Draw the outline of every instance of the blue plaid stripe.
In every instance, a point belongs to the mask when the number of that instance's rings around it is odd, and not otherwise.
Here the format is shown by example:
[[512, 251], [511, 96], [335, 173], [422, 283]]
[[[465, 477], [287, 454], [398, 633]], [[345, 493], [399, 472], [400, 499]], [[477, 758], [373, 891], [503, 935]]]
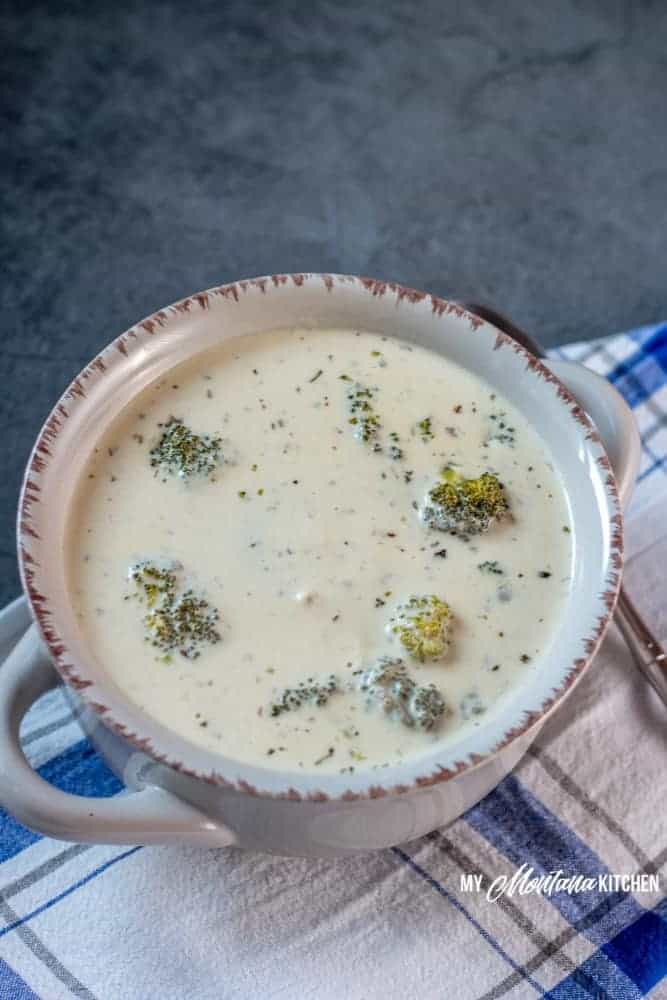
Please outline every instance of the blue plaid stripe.
[[[484, 799], [465, 815], [468, 823], [518, 867], [525, 863], [532, 866], [538, 875], [561, 869], [566, 876], [579, 874], [596, 878], [600, 875], [609, 873], [593, 850], [551, 812], [513, 775], [509, 775]], [[592, 891], [571, 895], [565, 892], [555, 893], [547, 898], [570, 924], [583, 926], [582, 932], [598, 945], [606, 942], [622, 927], [636, 920], [643, 911], [638, 902], [627, 893], [603, 893]], [[588, 927], [585, 918], [595, 910], [600, 917]]]
[[[663, 447], [656, 448], [653, 442], [655, 437], [667, 427], [667, 412], [660, 406], [656, 394], [667, 385], [667, 324], [640, 328], [627, 334], [622, 340], [635, 346], [627, 358], [616, 362], [608, 347], [608, 339], [594, 342], [583, 357], [584, 363], [599, 354], [603, 356], [606, 376], [621, 393], [633, 409], [646, 405], [651, 409], [651, 421], [642, 431], [643, 467], [638, 478], [638, 484], [645, 484], [655, 473], [667, 471], [667, 456]], [[553, 352], [556, 356], [567, 359], [572, 355], [577, 359], [581, 357], [581, 346], [568, 345]]]
[[[115, 794], [123, 788], [122, 784], [95, 752], [86, 740], [82, 740], [62, 754], [52, 759], [38, 769], [38, 773], [47, 781], [64, 791], [93, 796], [104, 797]], [[4, 862], [40, 839], [39, 835], [25, 828], [6, 812], [0, 810], [0, 864]]]
[[641, 998], [651, 991], [667, 975], [667, 921], [663, 913], [665, 903], [655, 910], [643, 912], [637, 920], [619, 932], [617, 936], [604, 945], [573, 974], [565, 979], [546, 995], [549, 1000], [571, 1000], [580, 996], [590, 998], [590, 993], [581, 990], [577, 982], [577, 973], [584, 973], [600, 985], [610, 997], [617, 997], [629, 1000], [634, 997]]
[[641, 344], [635, 354], [625, 361], [618, 364], [607, 376], [624, 397], [630, 406], [634, 408], [654, 394], [665, 384], [667, 369], [667, 324], [658, 329]]
[[628, 336], [638, 344], [643, 349], [644, 353], [650, 353], [653, 349], [650, 344], [654, 342], [661, 345], [658, 349], [661, 355], [661, 362], [663, 365], [663, 370], [667, 371], [667, 356], [664, 339], [667, 335], [667, 323], [654, 326], [646, 326], [630, 332]]
[[141, 846], [135, 846], [112, 858], [103, 864], [98, 866], [86, 875], [24, 916], [14, 921], [0, 930], [0, 938], [22, 926], [63, 900], [117, 863], [128, 858], [142, 849]]
[[[631, 407], [635, 408], [647, 401], [664, 386], [667, 380], [667, 324], [663, 324], [655, 328], [645, 328], [631, 336], [637, 345], [637, 351], [626, 360], [616, 365], [607, 377], [622, 394]], [[650, 437], [661, 427], [667, 425], [667, 414], [658, 411], [654, 425], [649, 434], [643, 436], [642, 447], [649, 460], [647, 466], [640, 472], [639, 483], [643, 482], [660, 469], [664, 469], [667, 455], [656, 453], [650, 442]]]
[[583, 984], [584, 975], [587, 983], [596, 983], [596, 992], [592, 994], [596, 1000], [639, 1000], [646, 995], [639, 987], [601, 953], [597, 953], [587, 960], [573, 973], [546, 994], [547, 1000], [576, 1000], [580, 997], [584, 1000], [591, 1000], [590, 986], [586, 989]]
[[409, 855], [399, 848], [392, 848], [393, 852], [429, 885], [459, 911], [478, 933], [508, 965], [526, 981], [530, 983], [537, 992], [544, 996], [545, 991], [533, 978], [516, 963], [496, 939], [480, 925], [459, 900], [428, 872], [423, 868]]
[[0, 958], [0, 1000], [40, 1000], [37, 996], [6, 962]]
[[667, 460], [667, 456], [657, 457], [649, 445], [643, 444], [644, 449], [652, 460], [650, 465], [642, 472], [638, 475], [638, 482], [642, 482], [648, 478], [657, 471], [664, 468]]
[[[547, 898], [568, 921], [599, 946], [595, 954], [546, 995], [550, 1000], [572, 1000], [577, 997], [590, 998], [589, 982], [598, 984], [601, 997], [621, 997], [625, 1000], [642, 997], [667, 974], [667, 899], [654, 911], [646, 911], [628, 892], [604, 893], [593, 891], [576, 895], [556, 892]], [[529, 864], [538, 876], [561, 868], [565, 875], [596, 876], [609, 873], [596, 854], [513, 776], [509, 775], [500, 785], [466, 815], [467, 822], [516, 865]], [[595, 910], [597, 914], [594, 922], [586, 920]]]
[[619, 968], [645, 993], [652, 989], [663, 977], [667, 968], [667, 922], [659, 911], [648, 911], [601, 948], [601, 952], [609, 958]]

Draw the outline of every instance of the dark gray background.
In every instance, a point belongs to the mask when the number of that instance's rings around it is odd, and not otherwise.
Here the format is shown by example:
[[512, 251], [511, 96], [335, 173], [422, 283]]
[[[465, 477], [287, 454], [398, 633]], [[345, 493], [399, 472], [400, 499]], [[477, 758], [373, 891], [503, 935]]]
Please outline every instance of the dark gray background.
[[496, 304], [549, 343], [595, 336], [667, 317], [665, 230], [667, 195], [667, 5], [660, 2], [443, 2], [439, 0], [323, 0], [35, 4], [25, 1], [1, 6], [2, 138], [2, 331], [0, 417], [4, 446], [0, 507], [0, 604], [17, 591], [12, 524], [21, 471], [39, 425], [62, 388], [92, 354], [135, 320], [188, 293], [237, 277], [289, 270], [345, 271], [389, 278], [447, 295], [476, 297]]

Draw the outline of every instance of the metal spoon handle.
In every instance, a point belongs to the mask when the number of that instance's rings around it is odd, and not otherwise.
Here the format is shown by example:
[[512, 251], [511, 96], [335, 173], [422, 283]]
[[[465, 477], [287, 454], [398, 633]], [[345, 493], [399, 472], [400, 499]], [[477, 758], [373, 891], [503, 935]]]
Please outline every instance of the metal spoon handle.
[[615, 612], [615, 620], [631, 652], [638, 668], [654, 689], [663, 702], [667, 703], [667, 654], [640, 615], [624, 588], [621, 588]]
[[[636, 666], [653, 687], [660, 698], [667, 706], [667, 654], [640, 615], [623, 586], [621, 587], [615, 613], [615, 619], [633, 656]], [[539, 342], [519, 328], [506, 317], [492, 308], [479, 303], [462, 303], [466, 309], [490, 323], [515, 340], [537, 357], [545, 358], [545, 352]]]

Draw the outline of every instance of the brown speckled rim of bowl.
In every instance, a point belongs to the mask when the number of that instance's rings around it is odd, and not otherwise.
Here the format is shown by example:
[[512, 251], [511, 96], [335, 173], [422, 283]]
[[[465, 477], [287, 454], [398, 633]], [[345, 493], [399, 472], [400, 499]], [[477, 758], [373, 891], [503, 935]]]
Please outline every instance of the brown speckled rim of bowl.
[[45, 422], [33, 448], [24, 477], [19, 502], [17, 530], [21, 580], [40, 633], [64, 682], [76, 690], [84, 702], [103, 719], [103, 724], [140, 751], [183, 774], [214, 785], [234, 788], [246, 794], [293, 800], [327, 801], [338, 798], [349, 801], [399, 794], [452, 779], [488, 760], [549, 715], [581, 676], [595, 654], [611, 620], [620, 587], [623, 558], [622, 520], [616, 482], [597, 432], [571, 393], [545, 365], [510, 337], [498, 330], [494, 350], [509, 348], [521, 356], [536, 375], [555, 386], [559, 397], [566, 403], [572, 416], [584, 429], [586, 438], [598, 452], [597, 463], [607, 474], [604, 480], [606, 498], [611, 514], [607, 587], [599, 598], [605, 609], [583, 645], [585, 655], [573, 661], [560, 686], [544, 701], [539, 711], [526, 712], [523, 721], [504, 735], [488, 754], [474, 754], [450, 768], [441, 767], [414, 779], [411, 784], [370, 784], [361, 791], [348, 790], [338, 796], [319, 791], [301, 792], [292, 787], [280, 792], [258, 789], [244, 780], [230, 781], [214, 770], [206, 773], [188, 767], [183, 761], [156, 750], [151, 743], [114, 718], [107, 707], [90, 697], [88, 690], [94, 683], [71, 661], [50, 606], [49, 597], [38, 589], [40, 539], [33, 524], [32, 511], [41, 502], [39, 477], [52, 459], [51, 448], [70, 412], [67, 408], [86, 396], [90, 385], [104, 376], [116, 353], [128, 357], [143, 340], [168, 326], [171, 319], [196, 310], [206, 310], [217, 296], [237, 303], [248, 291], [270, 292], [271, 288], [290, 284], [297, 290], [307, 282], [320, 280], [331, 294], [339, 284], [354, 285], [375, 297], [394, 296], [398, 307], [403, 301], [413, 304], [428, 300], [435, 315], [452, 314], [468, 320], [471, 331], [489, 325], [456, 303], [394, 283], [369, 278], [340, 275], [297, 273], [260, 277], [212, 288], [184, 299], [147, 317], [111, 342], [69, 385]]

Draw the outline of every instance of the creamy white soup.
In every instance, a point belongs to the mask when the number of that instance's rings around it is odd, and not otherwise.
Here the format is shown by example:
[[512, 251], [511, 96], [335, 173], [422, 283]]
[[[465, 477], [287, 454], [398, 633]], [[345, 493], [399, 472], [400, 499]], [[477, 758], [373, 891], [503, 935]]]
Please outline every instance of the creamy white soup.
[[520, 413], [485, 382], [432, 351], [368, 332], [292, 330], [236, 338], [172, 371], [138, 397], [99, 443], [83, 474], [70, 528], [70, 578], [78, 619], [89, 646], [117, 685], [139, 706], [181, 736], [232, 758], [268, 767], [343, 772], [377, 769], [451, 741], [482, 722], [538, 664], [551, 645], [571, 583], [572, 535], [567, 497], [544, 445]]

